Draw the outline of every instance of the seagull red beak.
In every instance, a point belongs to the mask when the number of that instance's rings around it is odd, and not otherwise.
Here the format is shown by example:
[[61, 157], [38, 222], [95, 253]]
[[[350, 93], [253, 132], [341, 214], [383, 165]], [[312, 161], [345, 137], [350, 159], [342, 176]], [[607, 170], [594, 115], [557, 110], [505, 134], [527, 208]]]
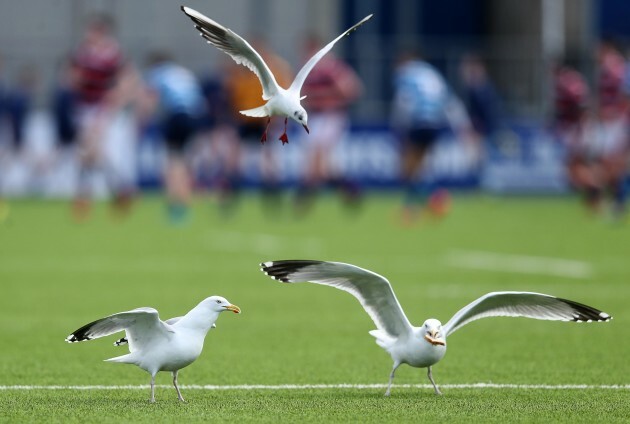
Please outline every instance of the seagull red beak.
[[306, 130], [307, 134], [311, 134], [310, 133], [309, 129], [307, 125], [303, 124], [304, 129]]

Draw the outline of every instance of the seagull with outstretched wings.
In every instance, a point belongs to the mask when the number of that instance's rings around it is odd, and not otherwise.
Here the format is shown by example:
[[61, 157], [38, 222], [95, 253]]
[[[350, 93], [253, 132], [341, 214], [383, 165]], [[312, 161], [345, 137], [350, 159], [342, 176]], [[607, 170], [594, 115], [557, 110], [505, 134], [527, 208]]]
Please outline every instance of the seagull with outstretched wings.
[[443, 358], [447, 349], [446, 339], [449, 335], [471, 322], [482, 318], [503, 316], [512, 317], [524, 317], [542, 320], [552, 320], [582, 322], [596, 322], [609, 321], [613, 318], [606, 313], [592, 307], [576, 302], [540, 293], [511, 291], [487, 293], [460, 310], [444, 325], [436, 319], [427, 319], [421, 327], [415, 327], [410, 324], [398, 301], [388, 280], [380, 275], [350, 264], [309, 260], [283, 260], [261, 263], [261, 271], [282, 283], [310, 282], [334, 287], [347, 292], [357, 298], [378, 329], [369, 332], [376, 338], [377, 344], [386, 350], [391, 356], [394, 362], [385, 396], [389, 396], [396, 369], [403, 364], [428, 369], [427, 374], [437, 395], [441, 393], [432, 376], [432, 366]]
[[125, 330], [126, 336], [113, 343], [117, 346], [128, 344], [130, 353], [109, 359], [105, 361], [120, 363], [133, 364], [148, 372], [151, 376], [151, 391], [150, 402], [155, 402], [155, 377], [159, 371], [170, 371], [179, 401], [184, 401], [179, 388], [177, 379], [179, 370], [189, 365], [197, 359], [202, 351], [205, 337], [210, 329], [216, 327], [215, 323], [220, 313], [226, 311], [241, 313], [240, 308], [219, 296], [212, 296], [205, 299], [183, 316], [161, 321], [157, 309], [144, 307], [114, 314], [87, 324], [76, 330], [65, 339], [68, 344], [96, 339], [120, 332]]
[[267, 102], [263, 105], [252, 109], [240, 111], [241, 114], [252, 117], [268, 117], [267, 126], [261, 138], [261, 144], [267, 140], [267, 132], [271, 118], [276, 115], [285, 117], [285, 124], [284, 131], [280, 138], [283, 144], [289, 143], [286, 131], [289, 118], [303, 126], [308, 134], [308, 116], [306, 110], [299, 104], [304, 98], [299, 94], [308, 75], [315, 66], [333, 47], [336, 43], [370, 19], [372, 15], [367, 16], [344, 32], [317, 52], [314, 56], [310, 58], [298, 73], [290, 87], [286, 89], [279, 86], [273, 74], [259, 53], [244, 39], [234, 32], [195, 10], [182, 5], [181, 9], [194, 23], [196, 28], [205, 40], [230, 56], [238, 64], [245, 66], [253, 72], [259, 79], [262, 87], [262, 98]]

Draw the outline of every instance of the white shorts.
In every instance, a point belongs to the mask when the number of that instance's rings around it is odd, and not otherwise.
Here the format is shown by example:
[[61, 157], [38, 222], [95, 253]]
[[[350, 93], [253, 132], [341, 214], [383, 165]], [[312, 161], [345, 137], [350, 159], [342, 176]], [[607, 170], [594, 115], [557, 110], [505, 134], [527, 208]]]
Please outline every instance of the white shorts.
[[309, 125], [310, 134], [304, 133], [300, 142], [307, 146], [311, 146], [314, 148], [321, 148], [332, 149], [343, 139], [347, 132], [349, 127], [349, 120], [345, 111], [330, 111], [311, 114], [308, 121]]
[[624, 152], [628, 147], [628, 138], [629, 132], [628, 121], [624, 118], [615, 120], [595, 122], [587, 125], [581, 139], [583, 151], [587, 156], [593, 159], [608, 157]]

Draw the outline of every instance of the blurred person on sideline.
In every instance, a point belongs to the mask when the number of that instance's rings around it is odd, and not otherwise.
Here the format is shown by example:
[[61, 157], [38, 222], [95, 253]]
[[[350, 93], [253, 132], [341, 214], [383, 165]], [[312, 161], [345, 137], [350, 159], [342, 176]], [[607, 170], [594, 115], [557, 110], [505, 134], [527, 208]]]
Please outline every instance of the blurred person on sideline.
[[[259, 107], [262, 103], [262, 89], [259, 81], [255, 74], [248, 69], [235, 63], [231, 62], [226, 72], [226, 89], [234, 122], [238, 133], [239, 146], [229, 151], [236, 157], [227, 160], [237, 168], [241, 161], [245, 145], [259, 145], [267, 124], [265, 120], [244, 116], [238, 111]], [[276, 164], [273, 153], [274, 147], [272, 143], [261, 146], [259, 168], [263, 195], [266, 205], [277, 206], [278, 202], [279, 186]], [[253, 40], [252, 45], [261, 55], [281, 87], [289, 87], [293, 78], [292, 70], [289, 64], [270, 50], [264, 40], [259, 36], [255, 36], [248, 39]], [[233, 198], [240, 188], [239, 175], [230, 175], [231, 180], [225, 188], [223, 199], [229, 204], [232, 203]], [[271, 125], [280, 125], [274, 121]]]
[[627, 189], [626, 182], [628, 166], [630, 162], [630, 141], [628, 131], [628, 124], [626, 120], [604, 121], [595, 119], [587, 121], [582, 135], [584, 142], [584, 155], [580, 158], [574, 158], [570, 163], [570, 177], [574, 185], [584, 193], [586, 205], [593, 213], [601, 213], [605, 204], [606, 196], [610, 196], [612, 217], [616, 219], [621, 218], [626, 211]]
[[597, 51], [596, 99], [593, 116], [586, 120], [582, 134], [583, 155], [570, 161], [570, 176], [574, 185], [584, 193], [586, 206], [594, 213], [602, 212], [607, 195], [611, 198], [613, 217], [620, 217], [625, 210], [626, 194], [625, 181], [630, 153], [628, 109], [627, 99], [624, 93], [625, 61], [616, 46], [610, 40], [602, 40]]
[[[13, 144], [9, 109], [10, 89], [9, 82], [5, 72], [3, 57], [0, 55], [0, 178], [2, 177], [2, 173], [4, 166], [3, 162], [8, 159], [13, 148]], [[2, 187], [0, 183], [0, 190]]]
[[553, 73], [553, 97], [554, 113], [552, 118], [554, 130], [556, 130], [564, 143], [571, 149], [578, 148], [579, 135], [583, 129], [584, 122], [588, 115], [589, 104], [591, 101], [591, 95], [590, 90], [585, 78], [580, 72], [566, 64], [554, 66]]
[[200, 127], [200, 138], [203, 142], [198, 146], [201, 150], [197, 156], [202, 162], [197, 164], [201, 175], [208, 174], [212, 176], [211, 183], [211, 189], [216, 191], [218, 200], [222, 212], [229, 212], [234, 205], [240, 185], [241, 143], [233, 109], [232, 93], [228, 87], [228, 82], [232, 78], [231, 73], [235, 69], [230, 59], [224, 59], [218, 69], [201, 78], [201, 88], [204, 101], [204, 107]]
[[192, 198], [193, 180], [185, 157], [186, 149], [196, 132], [203, 107], [203, 98], [200, 85], [195, 75], [189, 70], [175, 62], [169, 53], [157, 51], [151, 54], [148, 59], [148, 67], [146, 78], [152, 105], [157, 112], [160, 127], [168, 150], [166, 168], [164, 173], [167, 204], [167, 212], [170, 222], [174, 224], [182, 224], [188, 220]]
[[[41, 194], [53, 156], [50, 149], [52, 140], [48, 136], [45, 114], [35, 112], [35, 99], [38, 82], [38, 75], [37, 68], [33, 65], [23, 65], [18, 67], [11, 81], [1, 88], [2, 94], [0, 118], [0, 132], [5, 138], [4, 142], [0, 141], [4, 146], [4, 158], [0, 157], [0, 171], [9, 172], [11, 182], [5, 181], [6, 185], [0, 190], [6, 189], [15, 194]], [[4, 214], [0, 205], [0, 222]]]
[[462, 99], [470, 118], [472, 127], [477, 137], [486, 143], [495, 144], [495, 137], [502, 124], [501, 107], [499, 96], [494, 85], [490, 79], [484, 62], [478, 54], [470, 53], [463, 56], [460, 65], [460, 77], [462, 84]]
[[52, 134], [48, 130], [48, 123], [47, 116], [37, 111], [35, 102], [37, 89], [39, 82], [39, 71], [34, 65], [25, 65], [20, 67], [7, 94], [6, 101], [6, 108], [8, 120], [11, 131], [11, 136], [15, 161], [24, 171], [27, 179], [25, 189], [28, 194], [36, 193], [40, 194], [45, 192], [46, 184], [54, 157], [53, 151], [54, 147]]
[[[73, 204], [73, 216], [79, 220], [86, 218], [91, 208], [92, 180], [96, 173], [103, 172], [113, 196], [113, 206], [121, 215], [127, 212], [132, 201], [133, 183], [126, 170], [121, 169], [122, 164], [109, 160], [108, 156], [116, 155], [116, 150], [123, 150], [129, 146], [107, 146], [106, 141], [114, 121], [123, 107], [133, 101], [138, 88], [137, 76], [132, 68], [125, 63], [121, 49], [113, 34], [114, 24], [108, 15], [95, 15], [89, 20], [82, 40], [71, 56], [69, 67], [65, 80], [69, 85], [66, 90], [59, 90], [55, 100], [57, 113], [66, 114], [70, 112], [70, 116], [58, 117], [57, 122], [70, 127], [58, 130], [66, 138], [65, 142], [76, 143], [79, 163], [78, 187]], [[60, 112], [63, 107], [68, 107], [68, 112]], [[107, 141], [112, 143], [113, 138]]]
[[612, 41], [608, 40], [602, 40], [598, 48], [596, 57], [597, 63], [597, 77], [596, 81], [597, 89], [597, 108], [598, 118], [603, 121], [611, 121], [619, 119], [624, 116], [627, 109], [627, 104], [624, 92], [625, 74], [626, 74], [625, 61], [621, 53]]
[[6, 79], [5, 75], [4, 62], [3, 58], [0, 54], [0, 154], [2, 151], [3, 147], [5, 147], [5, 141], [4, 137], [8, 132], [5, 127], [6, 123], [6, 105], [8, 94], [8, 88]]
[[[310, 208], [316, 193], [323, 185], [328, 183], [341, 190], [349, 204], [355, 204], [359, 195], [358, 186], [342, 178], [332, 167], [330, 159], [335, 148], [350, 128], [348, 110], [351, 104], [359, 98], [363, 90], [362, 83], [354, 70], [348, 64], [330, 52], [324, 56], [307, 77], [300, 93], [305, 96], [304, 105], [309, 112], [309, 123], [312, 133], [307, 137], [302, 133], [300, 144], [305, 151], [305, 167], [296, 196], [296, 207], [299, 213], [304, 213]], [[308, 59], [320, 50], [324, 44], [318, 36], [311, 35], [304, 41], [303, 56]]]
[[4, 65], [2, 56], [0, 56], [0, 224], [4, 222], [8, 218], [9, 212], [9, 208], [8, 203], [4, 200], [3, 179], [4, 168], [3, 164], [4, 158], [4, 151], [9, 148], [5, 144], [4, 134], [9, 131], [5, 131], [5, 114], [6, 94], [6, 90], [4, 78]]
[[77, 102], [77, 94], [74, 88], [74, 74], [70, 58], [64, 58], [60, 63], [57, 76], [57, 80], [53, 88], [51, 107], [56, 133], [58, 148], [61, 152], [62, 160], [66, 162], [70, 161], [75, 149], [75, 144], [77, 133], [75, 106]]
[[11, 142], [14, 152], [19, 153], [23, 146], [24, 142], [26, 122], [27, 117], [33, 106], [35, 91], [37, 81], [37, 77], [34, 67], [26, 66], [21, 68], [13, 85], [7, 89], [5, 93], [4, 108], [9, 126]]
[[592, 175], [590, 160], [586, 140], [586, 130], [593, 117], [589, 118], [589, 113], [592, 113], [592, 103], [590, 90], [585, 78], [580, 72], [566, 64], [557, 64], [553, 70], [553, 99], [554, 111], [552, 121], [553, 131], [566, 150], [566, 163], [568, 175], [571, 183], [577, 190], [584, 194], [587, 204], [597, 191], [597, 184]]
[[597, 64], [598, 68], [597, 79], [598, 100], [597, 107], [597, 126], [594, 130], [594, 135], [589, 138], [589, 153], [595, 160], [597, 166], [592, 173], [595, 189], [591, 189], [589, 204], [596, 211], [600, 210], [604, 195], [609, 194], [611, 198], [614, 216], [619, 217], [624, 212], [627, 194], [625, 183], [630, 156], [629, 125], [629, 109], [628, 100], [624, 92], [626, 65], [624, 58], [614, 43], [608, 40], [601, 40], [597, 54]]
[[626, 197], [625, 179], [630, 153], [630, 147], [628, 129], [628, 108], [623, 93], [625, 66], [621, 56], [610, 42], [602, 42], [597, 55], [598, 72], [596, 82], [597, 102], [590, 100], [588, 87], [584, 78], [580, 73], [568, 66], [557, 67], [554, 72], [555, 114], [555, 129], [567, 149], [567, 170], [571, 184], [582, 194], [586, 206], [593, 214], [602, 212], [606, 195], [611, 197], [613, 216], [618, 217], [624, 212]]
[[406, 51], [399, 56], [394, 79], [394, 93], [391, 122], [393, 128], [397, 133], [402, 142], [402, 182], [404, 186], [404, 199], [401, 219], [404, 225], [413, 224], [420, 216], [426, 202], [430, 212], [436, 216], [442, 216], [447, 212], [450, 201], [448, 192], [439, 186], [439, 181], [417, 181], [418, 174], [425, 168], [428, 155], [440, 138], [444, 131], [450, 127], [455, 133], [466, 139], [470, 138], [470, 123], [462, 104], [453, 94], [441, 74], [415, 51]]
[[9, 124], [7, 116], [7, 110], [8, 88], [5, 74], [3, 58], [4, 57], [0, 56], [0, 199], [2, 196], [2, 180], [4, 168], [3, 163], [5, 158], [10, 150], [11, 144], [9, 138], [10, 131], [9, 128]]

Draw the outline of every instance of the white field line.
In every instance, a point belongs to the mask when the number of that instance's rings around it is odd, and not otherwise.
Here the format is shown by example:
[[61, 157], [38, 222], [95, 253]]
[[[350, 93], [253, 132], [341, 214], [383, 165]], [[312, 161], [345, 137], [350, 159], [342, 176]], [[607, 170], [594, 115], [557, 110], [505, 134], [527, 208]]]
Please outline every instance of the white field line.
[[[387, 384], [282, 384], [280, 385], [181, 385], [180, 388], [188, 390], [207, 390], [211, 391], [232, 390], [308, 390], [347, 389], [385, 389]], [[556, 385], [544, 384], [506, 384], [484, 383], [471, 383], [469, 384], [450, 384], [438, 385], [443, 389], [506, 389], [529, 390], [630, 390], [630, 384], [600, 385], [576, 384], [560, 384]], [[0, 391], [56, 390], [150, 390], [150, 385], [6, 385], [0, 387]], [[391, 387], [395, 389], [433, 389], [430, 384], [399, 384]], [[173, 387], [169, 385], [156, 385], [156, 387], [165, 389]]]
[[593, 269], [590, 263], [582, 261], [549, 257], [524, 255], [506, 254], [493, 252], [477, 251], [456, 250], [447, 255], [445, 260], [449, 265], [462, 268], [529, 274], [537, 274], [559, 276], [573, 278], [590, 278], [593, 274]]

